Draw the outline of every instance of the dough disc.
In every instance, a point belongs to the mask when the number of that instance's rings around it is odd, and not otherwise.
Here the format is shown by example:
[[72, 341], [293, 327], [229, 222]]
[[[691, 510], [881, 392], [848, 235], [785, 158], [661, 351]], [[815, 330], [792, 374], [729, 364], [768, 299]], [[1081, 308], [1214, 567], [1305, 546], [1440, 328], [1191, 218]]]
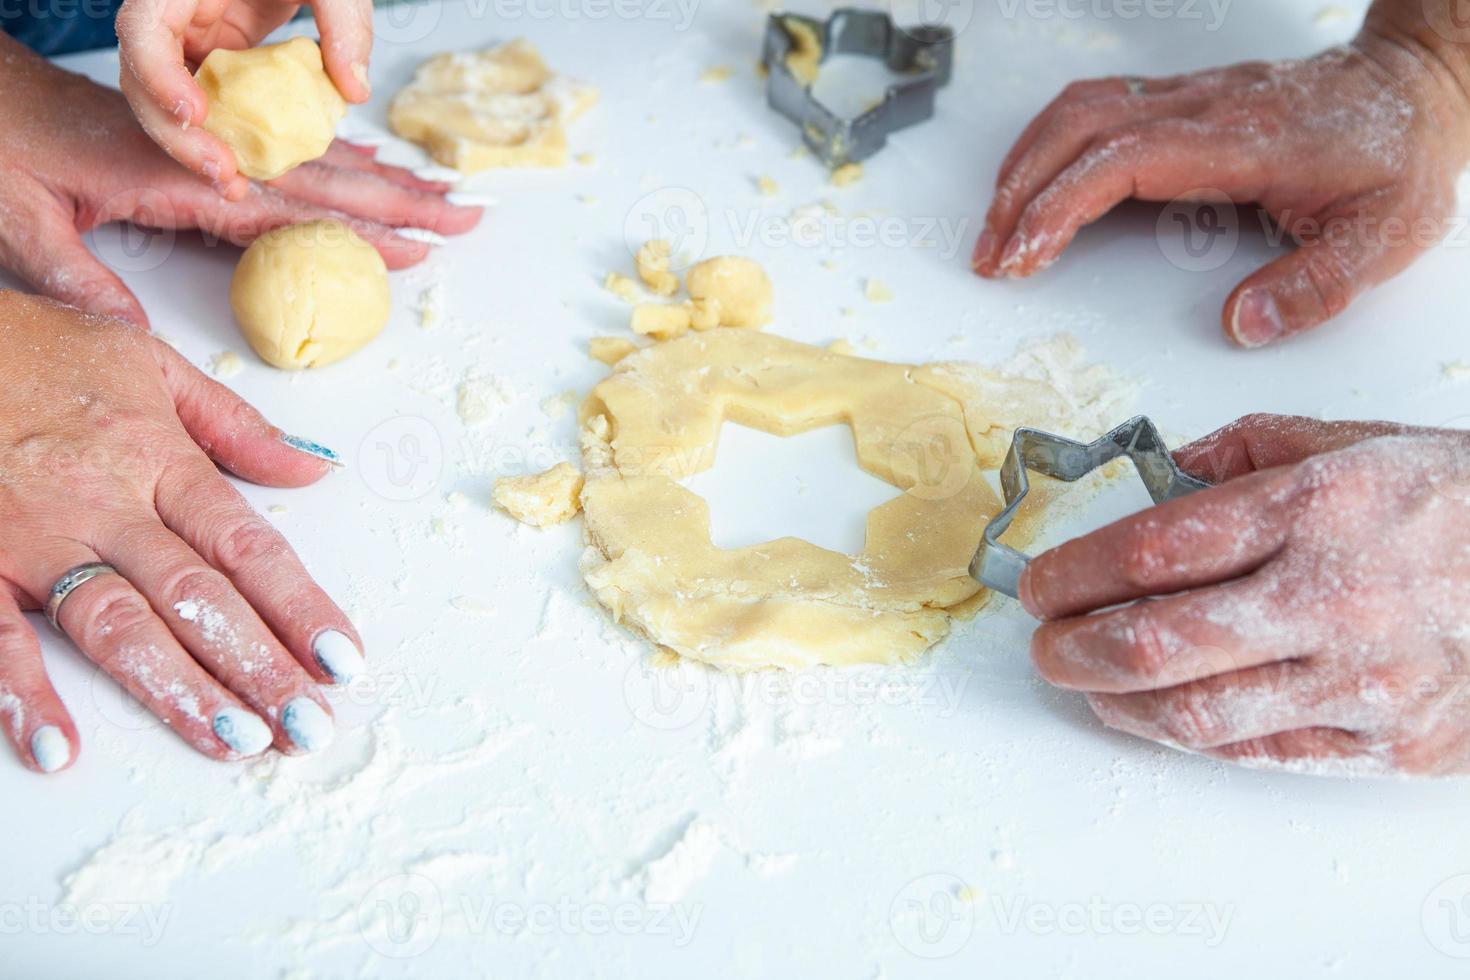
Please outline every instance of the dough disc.
[[[682, 655], [731, 669], [909, 662], [948, 633], [951, 614], [974, 611], [988, 596], [967, 573], [985, 523], [1002, 505], [981, 471], [960, 400], [933, 384], [916, 368], [847, 356], [767, 334], [719, 329], [659, 344], [624, 357], [582, 405], [582, 449], [587, 472], [582, 496], [587, 542], [581, 568], [590, 588], [615, 617]], [[869, 512], [865, 548], [858, 556], [840, 554], [791, 536], [739, 549], [719, 549], [711, 542], [707, 503], [676, 482], [712, 465], [722, 422], [728, 420], [784, 437], [839, 422], [850, 425], [860, 466], [896, 487], [896, 498]]]

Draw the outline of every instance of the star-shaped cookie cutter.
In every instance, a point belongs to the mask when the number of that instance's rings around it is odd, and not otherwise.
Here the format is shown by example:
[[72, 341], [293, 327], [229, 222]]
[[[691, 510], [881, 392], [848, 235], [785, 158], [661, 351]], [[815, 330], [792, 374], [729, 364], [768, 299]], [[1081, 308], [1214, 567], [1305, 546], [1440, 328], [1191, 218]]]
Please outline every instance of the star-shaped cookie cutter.
[[[932, 117], [937, 90], [948, 82], [952, 68], [954, 32], [948, 27], [929, 25], [901, 28], [884, 12], [840, 7], [825, 21], [797, 14], [775, 13], [768, 18], [763, 51], [769, 105], [799, 125], [806, 145], [831, 168], [870, 157], [885, 145], [888, 134]], [[848, 120], [838, 116], [812, 96], [811, 79], [800, 79], [789, 63], [803, 39], [818, 39], [817, 64], [833, 53], [853, 54], [881, 59], [892, 71], [907, 76], [889, 86], [881, 103]]]
[[969, 567], [970, 575], [986, 587], [1017, 598], [1019, 578], [1031, 558], [999, 541], [1011, 524], [1030, 488], [1028, 469], [1071, 483], [1117, 458], [1130, 458], [1155, 505], [1212, 486], [1180, 470], [1149, 417], [1137, 416], [1093, 442], [1086, 444], [1031, 428], [1017, 428], [999, 474], [1006, 506], [987, 524], [978, 549]]

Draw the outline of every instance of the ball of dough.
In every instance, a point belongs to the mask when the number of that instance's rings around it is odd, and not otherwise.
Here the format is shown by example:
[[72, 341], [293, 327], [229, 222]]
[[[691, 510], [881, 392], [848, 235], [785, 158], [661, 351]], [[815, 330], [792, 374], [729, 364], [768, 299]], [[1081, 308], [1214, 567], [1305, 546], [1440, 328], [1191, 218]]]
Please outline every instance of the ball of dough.
[[343, 223], [330, 219], [275, 229], [261, 236], [246, 250], [235, 271], [230, 292], [231, 306], [247, 341], [263, 360], [279, 368], [294, 369], [323, 366], [348, 356], [378, 336], [388, 319], [391, 305], [386, 266], [377, 251]]
[[236, 156], [239, 171], [249, 177], [261, 180], [275, 179], [301, 163], [321, 157], [331, 143], [336, 125], [346, 114], [346, 103], [324, 70], [320, 49], [310, 38], [296, 38], [285, 42], [239, 51], [216, 48], [205, 59], [195, 77], [210, 101], [204, 128], [230, 146]]
[[721, 326], [758, 328], [770, 321], [773, 296], [772, 284], [761, 266], [748, 258], [733, 256], [720, 256], [700, 262], [690, 269], [686, 278], [686, 288], [695, 306], [715, 300], [710, 306], [718, 311]]

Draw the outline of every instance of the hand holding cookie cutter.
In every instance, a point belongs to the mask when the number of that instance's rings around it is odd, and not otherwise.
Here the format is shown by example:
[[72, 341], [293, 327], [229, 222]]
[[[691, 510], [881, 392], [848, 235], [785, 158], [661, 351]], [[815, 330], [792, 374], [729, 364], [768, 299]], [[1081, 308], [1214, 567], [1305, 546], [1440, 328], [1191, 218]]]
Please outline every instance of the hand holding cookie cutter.
[[1028, 469], [1070, 483], [1113, 460], [1125, 456], [1131, 460], [1155, 504], [1208, 488], [1212, 485], [1181, 472], [1152, 422], [1143, 415], [1124, 423], [1092, 443], [1084, 444], [1067, 438], [1029, 428], [1017, 429], [999, 474], [1006, 505], [988, 524], [969, 569], [971, 576], [989, 588], [1017, 598], [1019, 579], [1030, 557], [1000, 542], [1000, 538], [1011, 524], [1029, 490]]

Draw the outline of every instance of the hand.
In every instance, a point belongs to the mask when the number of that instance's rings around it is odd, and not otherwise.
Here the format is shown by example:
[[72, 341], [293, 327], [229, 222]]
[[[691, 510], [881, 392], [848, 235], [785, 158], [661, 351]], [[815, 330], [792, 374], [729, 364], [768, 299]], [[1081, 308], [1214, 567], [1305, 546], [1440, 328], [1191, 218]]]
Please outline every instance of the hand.
[[[209, 104], [191, 72], [214, 48], [249, 49], [296, 14], [302, 4], [285, 0], [125, 0], [116, 19], [121, 67], [120, 87], [147, 133], [174, 159], [218, 186], [229, 199], [238, 200], [246, 193], [247, 179], [238, 173], [235, 157], [229, 147], [202, 127]], [[341, 95], [350, 103], [366, 102], [370, 94], [367, 71], [373, 33], [371, 0], [315, 0], [312, 5], [320, 30], [324, 67]]]
[[327, 461], [284, 443], [282, 433], [227, 389], [205, 377], [166, 344], [113, 318], [98, 317], [13, 291], [0, 291], [0, 722], [27, 766], [48, 771], [74, 761], [80, 744], [77, 729], [47, 678], [36, 636], [20, 612], [42, 607], [53, 584], [70, 568], [103, 560], [119, 571], [80, 584], [60, 605], [59, 624], [83, 652], [196, 749], [217, 760], [237, 759], [274, 745], [287, 753], [316, 749], [331, 737], [331, 712], [317, 685], [346, 680], [362, 665], [361, 643], [348, 619], [309, 576], [284, 539], [245, 502], [214, 464], [255, 483], [286, 487], [310, 484], [329, 472]]
[[1227, 337], [1245, 347], [1261, 346], [1315, 326], [1342, 311], [1361, 291], [1396, 274], [1446, 234], [1455, 209], [1455, 181], [1470, 152], [1470, 105], [1461, 76], [1443, 66], [1464, 51], [1437, 57], [1418, 42], [1399, 35], [1381, 18], [1371, 20], [1354, 44], [1299, 62], [1245, 64], [1171, 78], [1134, 80], [1112, 78], [1072, 84], [1029, 125], [1000, 167], [995, 196], [973, 256], [974, 270], [986, 277], [1027, 277], [1053, 264], [1080, 229], [1129, 197], [1148, 201], [1209, 200], [1259, 204], [1298, 247], [1243, 280], [1228, 297], [1221, 317]]
[[1175, 456], [1186, 471], [1224, 484], [1145, 511], [1038, 556], [1021, 577], [1024, 606], [1044, 622], [1033, 638], [1032, 658], [1043, 677], [1057, 685], [1086, 692], [1094, 713], [1111, 728], [1245, 765], [1317, 773], [1470, 773], [1470, 481], [1470, 431], [1412, 429], [1381, 423], [1330, 423], [1298, 418], [1252, 416], [1181, 450]]
[[148, 322], [135, 296], [82, 244], [80, 232], [114, 220], [160, 228], [199, 228], [209, 235], [243, 246], [270, 228], [333, 216], [345, 221], [380, 251], [389, 268], [403, 268], [425, 259], [430, 246], [395, 234], [395, 227], [414, 226], [450, 235], [465, 232], [478, 222], [482, 209], [452, 206], [444, 197], [448, 185], [418, 180], [407, 171], [374, 162], [370, 152], [337, 142], [323, 159], [302, 166], [270, 184], [251, 184], [244, 201], [227, 202], [183, 170], [146, 137], [119, 94], [52, 66], [0, 34], [0, 89], [6, 93], [0, 116], [0, 262], [41, 293], [91, 312], [109, 313], [143, 326]]

